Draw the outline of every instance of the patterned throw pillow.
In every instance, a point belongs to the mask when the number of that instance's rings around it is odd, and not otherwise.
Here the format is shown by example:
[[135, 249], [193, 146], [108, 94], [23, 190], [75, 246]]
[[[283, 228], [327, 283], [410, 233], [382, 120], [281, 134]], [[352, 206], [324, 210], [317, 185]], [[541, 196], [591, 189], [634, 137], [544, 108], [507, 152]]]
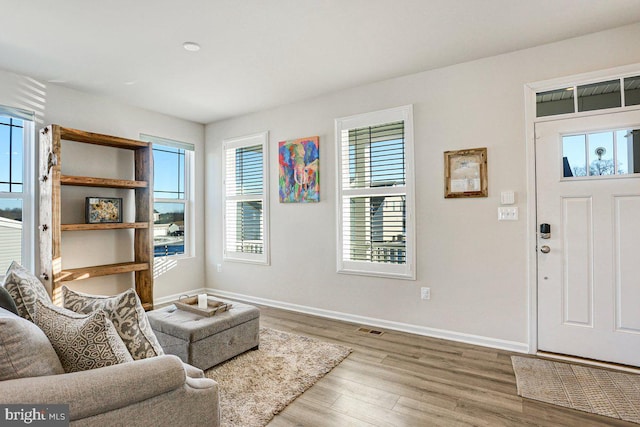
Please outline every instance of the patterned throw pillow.
[[44, 286], [36, 276], [18, 263], [13, 261], [6, 273], [5, 282], [4, 286], [13, 299], [17, 309], [18, 315], [28, 320], [33, 321], [36, 301], [40, 299], [48, 303], [52, 302]]
[[63, 286], [63, 295], [64, 307], [77, 313], [87, 314], [99, 310], [103, 310], [107, 313], [134, 360], [157, 356], [164, 353], [152, 329], [139, 299], [134, 289], [130, 289], [118, 295], [109, 297], [89, 295], [73, 291]]
[[88, 315], [81, 315], [59, 307], [37, 300], [34, 321], [47, 336], [59, 358], [63, 368], [66, 373], [99, 368], [134, 361], [128, 351], [105, 312], [100, 310]]

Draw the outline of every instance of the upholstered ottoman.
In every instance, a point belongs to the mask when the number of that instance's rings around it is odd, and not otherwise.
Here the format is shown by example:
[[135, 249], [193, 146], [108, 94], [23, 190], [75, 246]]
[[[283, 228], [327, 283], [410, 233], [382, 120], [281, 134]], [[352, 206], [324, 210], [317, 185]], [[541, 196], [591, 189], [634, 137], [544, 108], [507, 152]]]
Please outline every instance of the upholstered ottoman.
[[148, 319], [165, 353], [176, 355], [185, 362], [204, 370], [216, 365], [250, 349], [257, 349], [259, 344], [259, 310], [255, 306], [229, 301], [223, 301], [233, 304], [229, 310], [209, 317], [178, 309], [173, 305], [147, 312]]

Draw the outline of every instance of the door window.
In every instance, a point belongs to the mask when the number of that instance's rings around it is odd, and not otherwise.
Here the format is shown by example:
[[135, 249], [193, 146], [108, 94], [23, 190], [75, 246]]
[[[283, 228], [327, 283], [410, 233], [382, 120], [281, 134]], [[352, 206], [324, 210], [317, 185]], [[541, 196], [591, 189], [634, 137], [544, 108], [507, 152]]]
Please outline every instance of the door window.
[[640, 129], [624, 128], [601, 132], [572, 134], [562, 136], [563, 178], [588, 177], [595, 178], [614, 175], [640, 174]]

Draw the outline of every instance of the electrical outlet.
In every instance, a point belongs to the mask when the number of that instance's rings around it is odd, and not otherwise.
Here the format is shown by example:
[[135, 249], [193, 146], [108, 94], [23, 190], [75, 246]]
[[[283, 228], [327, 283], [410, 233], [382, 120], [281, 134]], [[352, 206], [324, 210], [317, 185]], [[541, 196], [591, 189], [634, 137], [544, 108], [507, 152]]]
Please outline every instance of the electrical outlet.
[[421, 287], [421, 299], [424, 300], [430, 300], [430, 288], [428, 287]]
[[217, 272], [222, 272], [222, 266], [221, 264], [217, 264]]

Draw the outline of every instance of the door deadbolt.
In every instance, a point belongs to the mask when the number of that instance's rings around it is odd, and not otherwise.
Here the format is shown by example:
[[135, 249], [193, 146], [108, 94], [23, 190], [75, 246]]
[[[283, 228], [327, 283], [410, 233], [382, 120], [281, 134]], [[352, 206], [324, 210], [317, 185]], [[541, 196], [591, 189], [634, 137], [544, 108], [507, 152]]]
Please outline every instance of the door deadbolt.
[[549, 239], [550, 237], [551, 229], [550, 224], [545, 223], [541, 223], [543, 224], [540, 224], [540, 238], [545, 239]]
[[543, 253], [549, 253], [550, 251], [550, 247], [546, 245], [544, 245], [540, 247], [540, 251]]

